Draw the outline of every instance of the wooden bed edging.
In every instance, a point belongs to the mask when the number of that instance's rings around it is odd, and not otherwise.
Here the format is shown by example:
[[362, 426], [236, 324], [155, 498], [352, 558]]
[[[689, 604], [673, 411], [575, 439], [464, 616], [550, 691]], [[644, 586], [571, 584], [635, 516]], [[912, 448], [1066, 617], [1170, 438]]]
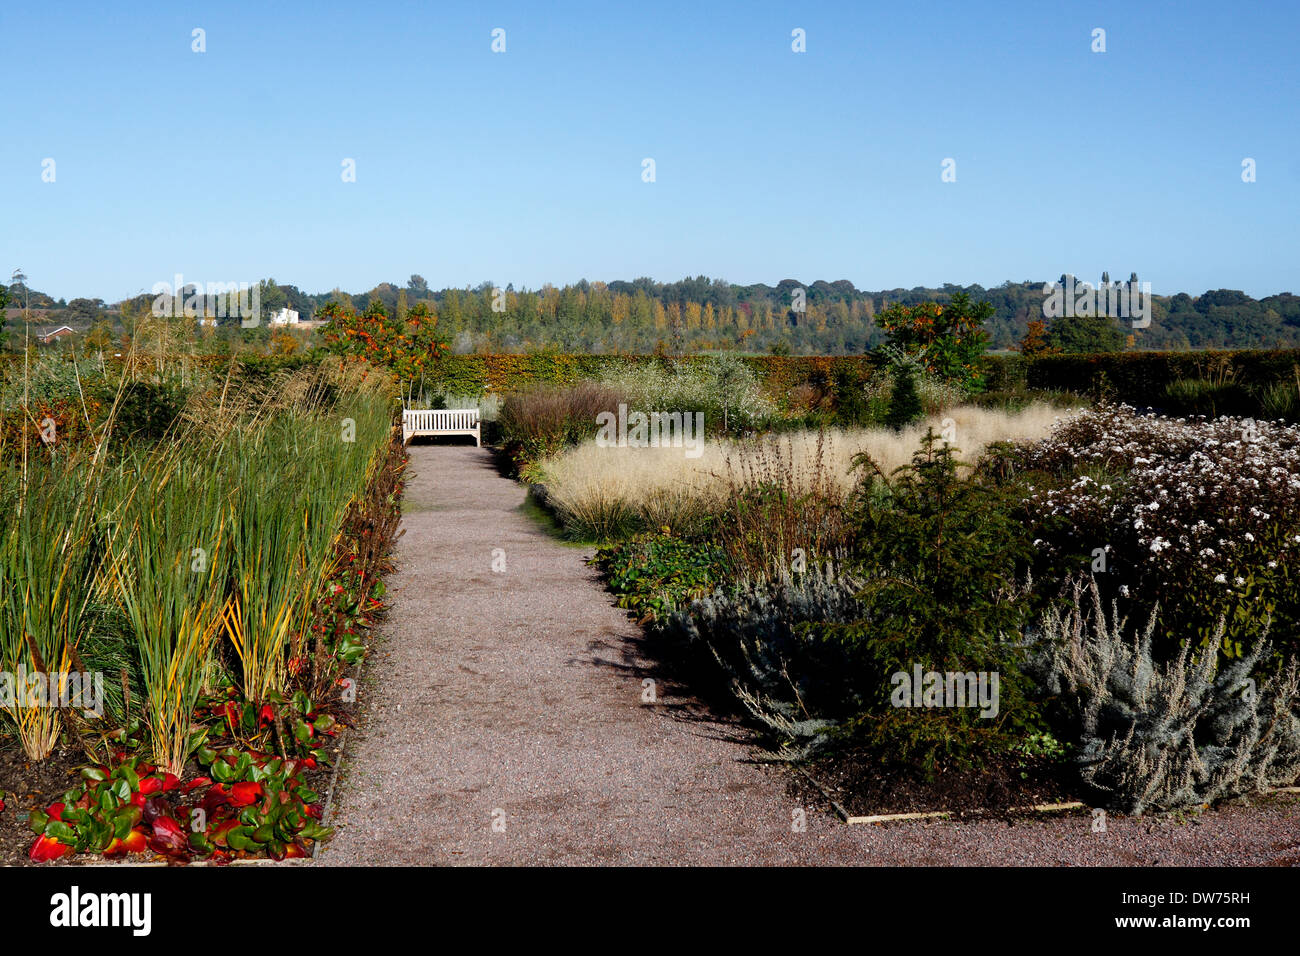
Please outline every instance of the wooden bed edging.
[[[844, 823], [851, 825], [873, 824], [928, 819], [940, 819], [952, 817], [955, 812], [947, 810], [853, 816], [833, 798], [823, 785], [800, 767], [795, 768], [821, 793]], [[1083, 801], [1069, 801], [1058, 803], [1048, 803], [1009, 808], [998, 811], [987, 810], [983, 812], [1026, 813], [1046, 813], [1087, 808]], [[1300, 794], [1300, 785], [1267, 789], [1260, 792], [1264, 795], [1287, 793]]]

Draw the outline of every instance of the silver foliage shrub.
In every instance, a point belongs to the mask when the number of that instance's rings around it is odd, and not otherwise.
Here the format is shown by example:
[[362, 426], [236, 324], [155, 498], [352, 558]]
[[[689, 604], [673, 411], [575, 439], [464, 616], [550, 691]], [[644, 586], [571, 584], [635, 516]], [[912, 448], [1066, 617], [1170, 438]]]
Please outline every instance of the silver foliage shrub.
[[855, 595], [861, 587], [829, 564], [825, 568], [813, 565], [800, 574], [779, 566], [763, 580], [741, 580], [734, 588], [695, 601], [671, 615], [665, 624], [669, 631], [705, 645], [722, 668], [734, 695], [756, 720], [779, 738], [784, 756], [800, 760], [820, 749], [837, 722], [836, 713], [846, 694], [852, 695], [841, 649], [803, 635], [800, 624], [816, 621], [849, 622], [861, 614]]
[[1203, 650], [1186, 641], [1177, 657], [1163, 664], [1152, 658], [1152, 636], [1157, 627], [1154, 613], [1144, 628], [1130, 628], [1113, 603], [1108, 616], [1094, 578], [1087, 587], [1082, 580], [1074, 581], [1072, 599], [1063, 610], [1049, 610], [1042, 621], [1035, 672], [1045, 692], [1060, 696], [1077, 722], [1080, 736], [1077, 764], [1084, 783], [1102, 795], [1112, 811], [1134, 814], [1195, 806], [1293, 783], [1300, 774], [1300, 720], [1296, 713], [1300, 678], [1295, 659], [1256, 686], [1250, 676], [1272, 653], [1262, 640], [1248, 654], [1220, 665], [1216, 642]]

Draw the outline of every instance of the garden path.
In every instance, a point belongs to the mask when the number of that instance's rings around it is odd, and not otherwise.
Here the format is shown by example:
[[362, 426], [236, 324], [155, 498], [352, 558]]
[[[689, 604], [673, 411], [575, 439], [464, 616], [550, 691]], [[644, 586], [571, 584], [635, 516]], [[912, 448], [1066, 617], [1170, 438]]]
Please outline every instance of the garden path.
[[1129, 820], [1112, 820], [1105, 834], [1093, 834], [1088, 817], [1023, 822], [913, 823], [848, 828], [820, 807], [806, 807], [806, 829], [791, 826], [800, 802], [789, 788], [790, 775], [778, 767], [741, 762], [752, 754], [738, 727], [716, 719], [681, 689], [659, 679], [655, 704], [642, 703], [643, 679], [656, 673], [641, 647], [642, 631], [618, 609], [585, 559], [592, 552], [560, 542], [524, 510], [524, 487], [499, 475], [491, 449], [448, 445], [414, 445], [389, 595], [392, 604], [358, 690], [361, 721], [350, 737], [333, 808], [334, 837], [320, 849], [319, 864], [781, 864], [785, 863], [990, 864], [1300, 863], [1298, 806], [1213, 813], [1202, 826], [1176, 826]]

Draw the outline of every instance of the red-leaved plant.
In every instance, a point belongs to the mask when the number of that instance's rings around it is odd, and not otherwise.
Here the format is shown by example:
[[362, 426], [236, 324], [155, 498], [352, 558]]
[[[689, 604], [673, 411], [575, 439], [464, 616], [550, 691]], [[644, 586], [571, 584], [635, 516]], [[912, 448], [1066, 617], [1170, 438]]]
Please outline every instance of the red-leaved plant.
[[44, 810], [32, 809], [28, 820], [37, 837], [29, 856], [35, 862], [58, 860], [79, 853], [100, 854], [108, 858], [150, 852], [177, 864], [204, 857], [223, 864], [237, 857], [265, 855], [277, 860], [305, 856], [312, 841], [327, 837], [333, 831], [320, 825], [320, 797], [297, 778], [305, 763], [231, 748], [219, 753], [207, 747], [199, 749], [198, 759], [212, 774], [184, 782], [138, 758], [117, 754], [113, 766], [93, 765], [81, 769], [82, 782]]

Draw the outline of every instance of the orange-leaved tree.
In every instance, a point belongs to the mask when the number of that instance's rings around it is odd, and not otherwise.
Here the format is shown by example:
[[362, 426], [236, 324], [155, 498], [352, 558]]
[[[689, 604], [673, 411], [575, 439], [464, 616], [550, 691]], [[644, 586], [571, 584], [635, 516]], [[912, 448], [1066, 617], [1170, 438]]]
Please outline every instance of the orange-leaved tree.
[[1047, 335], [1046, 321], [1040, 319], [1029, 321], [1025, 335], [1018, 344], [1017, 348], [1024, 356], [1035, 356], [1059, 353], [1061, 349], [1050, 344]]
[[408, 311], [404, 319], [389, 316], [382, 303], [375, 299], [361, 314], [336, 302], [329, 303], [316, 314], [328, 322], [323, 333], [327, 348], [339, 355], [361, 358], [390, 367], [401, 380], [408, 381], [417, 377], [432, 363], [436, 362], [451, 349], [445, 337], [438, 333], [436, 317], [424, 303], [418, 303]]
[[988, 334], [982, 326], [995, 313], [992, 304], [987, 302], [972, 303], [967, 293], [955, 293], [948, 305], [928, 301], [914, 306], [895, 304], [875, 316], [876, 321], [889, 336], [891, 345], [917, 361], [928, 371], [971, 390], [980, 388], [983, 380], [976, 363], [987, 347]]

